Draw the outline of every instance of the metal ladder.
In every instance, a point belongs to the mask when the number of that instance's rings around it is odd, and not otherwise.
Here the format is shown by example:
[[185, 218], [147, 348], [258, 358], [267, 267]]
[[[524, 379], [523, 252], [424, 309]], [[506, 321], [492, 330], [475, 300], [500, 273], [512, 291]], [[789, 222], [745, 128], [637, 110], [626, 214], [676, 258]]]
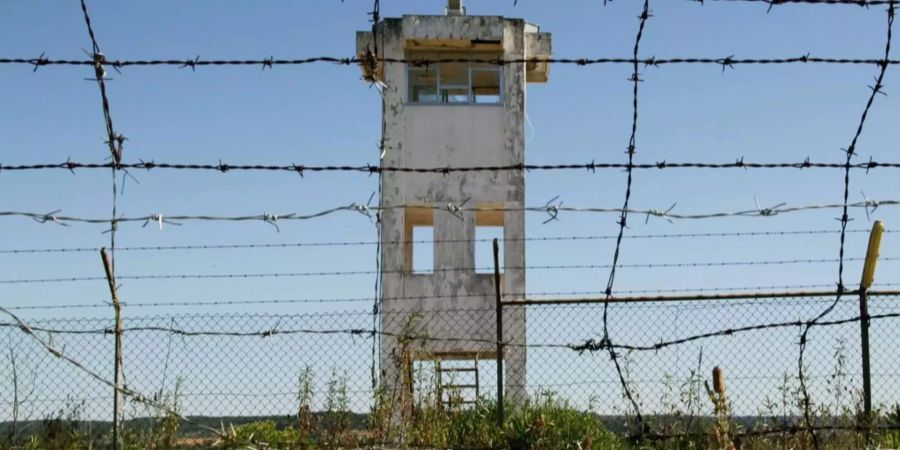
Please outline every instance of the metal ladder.
[[[437, 370], [437, 382], [440, 405], [448, 410], [458, 409], [464, 406], [476, 404], [480, 396], [480, 382], [478, 366], [479, 361], [476, 355], [475, 359], [455, 360], [449, 360], [441, 361]], [[466, 391], [474, 395], [470, 397], [465, 395]], [[451, 362], [456, 364], [444, 366]]]

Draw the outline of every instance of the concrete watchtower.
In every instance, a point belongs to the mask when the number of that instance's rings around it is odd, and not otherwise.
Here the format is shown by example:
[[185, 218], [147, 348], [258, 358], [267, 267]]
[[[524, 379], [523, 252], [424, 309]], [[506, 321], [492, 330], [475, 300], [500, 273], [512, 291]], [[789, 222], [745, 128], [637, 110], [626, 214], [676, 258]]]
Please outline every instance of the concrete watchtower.
[[[501, 59], [506, 61], [550, 57], [552, 36], [524, 20], [492, 16], [467, 16], [460, 0], [450, 0], [444, 15], [412, 15], [385, 19], [377, 24], [376, 40], [370, 31], [357, 32], [357, 52], [362, 60], [376, 48], [378, 60], [461, 60], [466, 61], [423, 65], [384, 61], [363, 68], [365, 75], [383, 81], [383, 167], [505, 166], [524, 163], [525, 83], [548, 81], [547, 63], [510, 63], [501, 65], [476, 62]], [[397, 340], [389, 335], [403, 332], [409, 313], [418, 312], [415, 330], [438, 340], [429, 340], [413, 359], [473, 360], [496, 359], [496, 340], [493, 275], [476, 271], [476, 267], [493, 267], [492, 260], [476, 261], [476, 238], [488, 227], [502, 237], [501, 283], [504, 299], [521, 298], [525, 292], [524, 212], [518, 211], [449, 212], [447, 205], [512, 209], [524, 207], [525, 192], [524, 175], [521, 171], [475, 171], [444, 174], [388, 172], [382, 176], [382, 205], [407, 205], [402, 209], [389, 209], [382, 212], [382, 331], [386, 332], [380, 350], [382, 385], [396, 389], [406, 370], [397, 370]], [[525, 348], [511, 346], [505, 356], [507, 393], [515, 398], [525, 393]], [[504, 312], [504, 342], [525, 344], [525, 313], [522, 308]], [[434, 238], [424, 249], [409, 241]]]

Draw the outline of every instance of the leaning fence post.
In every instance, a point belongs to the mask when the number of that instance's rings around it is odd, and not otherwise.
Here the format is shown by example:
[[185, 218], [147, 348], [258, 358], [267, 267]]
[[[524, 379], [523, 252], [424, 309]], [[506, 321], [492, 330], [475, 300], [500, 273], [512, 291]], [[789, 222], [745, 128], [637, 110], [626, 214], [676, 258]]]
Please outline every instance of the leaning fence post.
[[115, 278], [111, 263], [105, 246], [100, 251], [111, 295], [115, 316], [115, 324], [114, 337], [115, 341], [114, 384], [114, 400], [113, 407], [114, 411], [113, 424], [113, 449], [117, 450], [122, 448], [122, 409], [124, 401], [122, 393], [122, 348], [121, 337], [122, 333], [121, 306], [117, 293]]
[[869, 334], [869, 318], [867, 300], [867, 292], [873, 283], [884, 225], [882, 221], [875, 221], [871, 230], [859, 292], [860, 322], [863, 382], [864, 413], [867, 426], [870, 424], [872, 409]]
[[496, 354], [497, 390], [497, 404], [498, 410], [497, 423], [498, 427], [502, 426], [505, 418], [504, 405], [503, 344], [503, 323], [499, 261], [499, 246], [498, 239], [494, 238], [493, 243], [494, 273], [494, 278], [496, 302], [496, 339], [497, 343]]

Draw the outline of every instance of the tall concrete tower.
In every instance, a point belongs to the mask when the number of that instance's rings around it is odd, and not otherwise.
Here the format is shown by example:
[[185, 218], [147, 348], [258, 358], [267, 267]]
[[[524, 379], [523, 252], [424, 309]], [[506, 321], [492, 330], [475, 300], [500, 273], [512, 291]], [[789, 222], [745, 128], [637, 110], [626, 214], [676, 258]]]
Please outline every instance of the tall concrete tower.
[[[492, 256], [487, 241], [476, 242], [477, 238], [502, 236], [501, 285], [504, 300], [521, 298], [526, 291], [525, 273], [524, 212], [525, 186], [522, 171], [475, 171], [471, 172], [431, 173], [386, 172], [382, 178], [382, 204], [407, 207], [382, 211], [382, 339], [380, 353], [382, 386], [395, 390], [415, 359], [470, 361], [496, 359], [496, 323]], [[357, 32], [357, 52], [362, 60], [377, 50], [377, 63], [362, 67], [367, 78], [383, 81], [383, 149], [381, 165], [394, 167], [503, 166], [524, 163], [525, 83], [548, 81], [548, 64], [515, 62], [502, 65], [476, 62], [501, 59], [505, 61], [550, 57], [552, 36], [524, 20], [492, 16], [468, 16], [460, 0], [450, 0], [443, 15], [406, 15], [381, 21], [375, 31]], [[504, 355], [506, 395], [515, 398], [525, 393], [525, 348], [510, 345]], [[436, 339], [427, 341], [404, 363], [399, 363], [398, 340], [390, 335], [402, 333], [408, 327]], [[504, 312], [504, 342], [525, 344], [525, 311], [518, 308]], [[389, 61], [450, 59], [456, 62], [416, 64]], [[453, 211], [457, 207], [513, 209], [509, 211]]]

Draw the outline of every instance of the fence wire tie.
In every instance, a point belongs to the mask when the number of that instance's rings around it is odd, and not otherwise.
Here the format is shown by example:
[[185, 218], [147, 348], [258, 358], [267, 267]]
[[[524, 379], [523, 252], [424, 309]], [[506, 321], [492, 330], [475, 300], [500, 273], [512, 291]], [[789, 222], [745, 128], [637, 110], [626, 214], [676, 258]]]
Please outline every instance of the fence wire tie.
[[766, 208], [762, 208], [759, 203], [757, 197], [753, 197], [756, 204], [757, 211], [757, 215], [764, 217], [769, 217], [777, 215], [780, 211], [777, 209], [786, 205], [785, 201], [774, 206]]
[[649, 223], [649, 218], [652, 216], [660, 217], [663, 218], [671, 224], [674, 224], [673, 220], [668, 216], [671, 211], [677, 206], [677, 202], [672, 204], [669, 208], [663, 211], [661, 210], [656, 210], [652, 209], [648, 210], [646, 215], [645, 224]]
[[107, 73], [105, 69], [105, 65], [111, 65], [116, 72], [121, 74], [120, 68], [121, 63], [114, 61], [107, 61], [104, 54], [98, 51], [98, 47], [95, 46], [95, 51], [92, 53], [85, 50], [81, 50], [90, 57], [95, 68], [95, 73], [97, 77], [94, 79], [89, 79], [87, 80], [98, 81], [105, 80], [103, 81], [113, 80], [111, 78], [106, 77]]
[[158, 223], [159, 229], [163, 231], [163, 224], [168, 224], [176, 226], [180, 226], [183, 224], [176, 222], [163, 218], [165, 217], [161, 214], [154, 214], [149, 216], [142, 226], [142, 228], [146, 228], [149, 223], [154, 222]]
[[462, 209], [468, 202], [471, 198], [467, 198], [457, 205], [451, 202], [448, 202], [446, 209], [448, 212], [461, 221], [464, 221], [463, 212], [462, 214]]
[[841, 217], [836, 218], [834, 219], [844, 224], [846, 224], [853, 221], [854, 219], [849, 217], [848, 213], [843, 213]]
[[70, 226], [67, 223], [59, 221], [55, 215], [62, 211], [58, 209], [50, 212], [39, 217], [32, 217], [33, 220], [37, 222], [42, 224], [47, 223], [53, 223], [62, 226]]
[[558, 221], [559, 208], [563, 207], [563, 202], [559, 200], [559, 203], [555, 204], [553, 203], [560, 198], [557, 195], [544, 204], [544, 209], [550, 218], [541, 223], [544, 225], [553, 221]]
[[276, 334], [281, 322], [280, 318], [273, 327], [269, 330], [262, 333], [261, 332], [261, 337], [264, 338], [270, 337]]
[[107, 73], [104, 66], [106, 61], [103, 53], [96, 51], [90, 53], [85, 50], [82, 51], [90, 57], [91, 57], [95, 72], [95, 78], [86, 78], [85, 80], [91, 81], [110, 80], [106, 77]]
[[[373, 219], [372, 214], [372, 202], [376, 194], [376, 191], [373, 191], [367, 201], [364, 205], [356, 202], [352, 203], [349, 208], [356, 211], [365, 216], [372, 222]], [[380, 221], [380, 216], [376, 215], [376, 219]]]
[[[876, 200], [871, 200], [866, 196], [865, 192], [860, 191], [864, 199], [864, 208], [867, 216], [867, 220], [871, 221], [870, 214], [873, 214], [880, 205], [880, 202]], [[870, 209], [871, 206], [871, 211]]]
[[112, 136], [112, 142], [108, 135], [103, 141], [103, 143], [108, 145], [115, 144], [113, 148], [111, 157], [114, 168], [118, 170], [125, 170], [122, 166], [122, 162], [121, 162], [124, 149], [124, 142], [129, 139], [120, 133], [116, 135]]
[[280, 229], [277, 223], [279, 219], [278, 215], [268, 213], [264, 213], [263, 217], [263, 221], [273, 226], [276, 230], [276, 232], [280, 233]]
[[842, 295], [846, 290], [846, 289], [841, 279], [836, 284], [836, 288], [838, 295]]
[[369, 206], [355, 202], [349, 206], [349, 209], [353, 210], [367, 217], [371, 222], [372, 218], [371, 211]]
[[101, 234], [106, 234], [117, 231], [118, 229], [118, 222], [124, 217], [122, 216], [121, 215], [119, 219], [113, 218], [109, 220], [110, 226], [110, 228], [101, 232]]

